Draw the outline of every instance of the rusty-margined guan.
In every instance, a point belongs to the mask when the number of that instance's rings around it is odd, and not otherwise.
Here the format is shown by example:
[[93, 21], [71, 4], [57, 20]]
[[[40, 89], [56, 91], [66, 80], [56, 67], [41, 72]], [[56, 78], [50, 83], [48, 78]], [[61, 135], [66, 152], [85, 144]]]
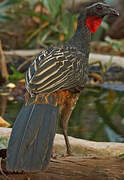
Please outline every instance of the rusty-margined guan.
[[43, 169], [47, 167], [50, 160], [53, 142], [58, 118], [58, 114], [60, 114], [61, 125], [65, 139], [66, 144], [67, 148], [67, 153], [70, 154], [71, 150], [67, 134], [67, 124], [73, 109], [74, 108], [80, 94], [80, 92], [84, 87], [87, 80], [88, 72], [88, 60], [90, 44], [91, 33], [94, 33], [100, 25], [102, 21], [102, 18], [106, 15], [118, 15], [118, 12], [106, 4], [102, 3], [94, 3], [84, 9], [82, 13], [79, 15], [77, 29], [72, 39], [60, 46], [56, 47], [56, 46], [45, 49], [36, 57], [30, 66], [26, 74], [26, 86], [27, 92], [25, 98], [25, 103], [22, 108], [17, 118], [12, 131], [8, 147], [7, 156], [7, 169], [10, 171], [20, 172], [21, 171], [37, 171]]

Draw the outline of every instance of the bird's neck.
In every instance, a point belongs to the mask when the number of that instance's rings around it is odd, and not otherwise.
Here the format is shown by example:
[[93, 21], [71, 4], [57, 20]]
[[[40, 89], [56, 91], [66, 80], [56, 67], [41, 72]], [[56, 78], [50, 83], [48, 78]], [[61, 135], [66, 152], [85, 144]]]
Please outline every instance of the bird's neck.
[[102, 21], [102, 18], [91, 16], [86, 16], [86, 12], [84, 11], [82, 15], [78, 18], [78, 22], [77, 29], [74, 35], [71, 40], [70, 39], [67, 43], [71, 45], [71, 46], [75, 46], [76, 47], [85, 54], [87, 58], [89, 57], [90, 45], [91, 37], [91, 33], [95, 33], [98, 28], [100, 25]]
[[81, 51], [87, 55], [88, 58], [89, 54], [90, 48], [91, 35], [90, 30], [85, 26], [84, 25], [82, 29], [77, 29], [77, 30], [74, 35], [70, 41], [71, 45], [72, 43], [74, 47], [75, 46]]
[[75, 46], [77, 49], [86, 54], [87, 58], [89, 56], [90, 46], [91, 37], [91, 33], [90, 29], [86, 26], [86, 19], [84, 18], [85, 19], [81, 19], [81, 21], [78, 21], [77, 29], [74, 35], [71, 40], [70, 39], [67, 43], [71, 45], [71, 46]]

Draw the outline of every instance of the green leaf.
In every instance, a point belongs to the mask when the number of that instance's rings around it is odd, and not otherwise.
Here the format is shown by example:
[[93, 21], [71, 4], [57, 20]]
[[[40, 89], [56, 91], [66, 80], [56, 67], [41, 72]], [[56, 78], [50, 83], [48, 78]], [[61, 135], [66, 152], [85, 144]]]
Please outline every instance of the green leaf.
[[0, 3], [0, 9], [5, 8], [10, 8], [10, 6], [12, 6], [20, 2], [18, 1], [20, 0], [4, 0], [4, 1]]
[[119, 157], [124, 157], [124, 154], [120, 154]]
[[58, 13], [64, 2], [64, 0], [42, 0], [42, 2], [44, 6], [48, 11], [51, 15], [55, 17]]
[[9, 80], [11, 81], [15, 81], [23, 79], [25, 76], [25, 75], [19, 72], [12, 66], [9, 68], [12, 70], [13, 74], [11, 75], [9, 75]]
[[34, 5], [40, 1], [38, 0], [33, 0], [35, 1], [29, 0], [25, 0], [28, 1], [30, 8], [33, 9], [33, 7], [36, 6]]
[[9, 16], [5, 15], [0, 15], [0, 21], [13, 20], [13, 18]]
[[62, 17], [62, 22], [60, 26], [61, 28], [61, 32], [62, 32], [66, 35], [66, 39], [67, 39], [71, 38], [74, 32], [74, 23], [76, 20], [76, 15], [72, 15], [71, 13], [66, 11], [67, 12], [63, 12]]
[[12, 1], [8, 0], [4, 0], [4, 1], [0, 3], [0, 21], [12, 20], [12, 19], [7, 11], [8, 9], [9, 8], [13, 6], [19, 2], [19, 0], [10, 0]]
[[47, 21], [51, 23], [55, 22], [54, 21], [52, 18], [46, 15], [41, 14], [37, 13], [36, 13], [33, 11], [17, 11], [16, 14], [23, 14], [33, 17], [37, 17], [41, 19], [42, 20]]
[[5, 137], [0, 137], [0, 148], [2, 149], [3, 147], [3, 149], [8, 147], [8, 139], [4, 138]]

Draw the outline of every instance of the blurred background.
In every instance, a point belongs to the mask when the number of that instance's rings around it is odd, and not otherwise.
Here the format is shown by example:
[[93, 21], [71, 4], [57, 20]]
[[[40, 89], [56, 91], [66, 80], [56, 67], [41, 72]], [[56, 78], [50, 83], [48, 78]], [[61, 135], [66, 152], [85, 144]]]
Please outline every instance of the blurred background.
[[[0, 0], [0, 126], [5, 127], [12, 127], [18, 113], [24, 101], [25, 85], [25, 79], [24, 81], [25, 72], [35, 55], [42, 49], [52, 45], [58, 45], [70, 39], [77, 27], [77, 19], [78, 15], [89, 2], [105, 2], [116, 8], [120, 13], [120, 17], [105, 17], [101, 26], [93, 36], [92, 34], [91, 48], [91, 52], [94, 57], [92, 62], [92, 55], [89, 64], [89, 80], [84, 91], [83, 91], [69, 122], [68, 134], [72, 136], [95, 141], [101, 141], [124, 142], [124, 0], [47, 0]], [[58, 124], [57, 132], [61, 134], [61, 131]], [[0, 138], [2, 146], [4, 140]], [[116, 62], [112, 63], [114, 58]]]

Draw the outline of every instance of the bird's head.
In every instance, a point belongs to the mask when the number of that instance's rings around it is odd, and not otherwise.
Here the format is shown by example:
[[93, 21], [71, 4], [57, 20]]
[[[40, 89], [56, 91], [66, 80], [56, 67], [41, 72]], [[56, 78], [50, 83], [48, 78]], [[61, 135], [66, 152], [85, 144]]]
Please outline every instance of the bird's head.
[[[111, 16], [119, 16], [119, 12], [114, 9], [107, 4], [106, 3], [98, 2], [99, 3], [95, 3], [89, 6], [85, 7], [85, 25], [90, 29], [91, 33], [97, 32], [96, 31], [97, 29], [100, 25], [104, 16], [108, 15]], [[82, 12], [79, 18], [81, 18], [81, 17], [83, 14]]]
[[87, 17], [90, 16], [92, 16], [102, 18], [107, 15], [110, 15], [119, 16], [119, 12], [116, 12], [118, 11], [114, 9], [107, 4], [100, 2], [99, 3], [95, 3], [88, 7], [86, 7], [86, 13]]

